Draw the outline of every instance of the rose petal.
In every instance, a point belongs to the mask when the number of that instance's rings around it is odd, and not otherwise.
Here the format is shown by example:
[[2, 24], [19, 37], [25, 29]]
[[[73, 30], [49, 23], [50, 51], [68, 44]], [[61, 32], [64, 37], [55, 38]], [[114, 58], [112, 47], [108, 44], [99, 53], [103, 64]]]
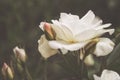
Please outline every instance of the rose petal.
[[95, 75], [93, 75], [94, 79], [95, 80], [120, 80], [120, 78], [119, 74], [114, 71], [105, 69], [102, 73], [101, 76], [102, 77], [99, 77]]
[[61, 40], [67, 41], [73, 39], [73, 35], [71, 31], [64, 25], [63, 25], [56, 20], [52, 20], [53, 24], [52, 27], [56, 33], [56, 39]]
[[46, 59], [56, 54], [57, 52], [57, 50], [50, 48], [49, 44], [48, 46], [48, 41], [46, 40], [45, 35], [42, 35], [40, 39], [39, 41], [38, 39], [38, 45], [39, 43], [38, 48], [38, 49], [42, 56]]
[[93, 38], [99, 37], [105, 33], [109, 32], [110, 35], [114, 33], [114, 29], [103, 29], [97, 30], [93, 29], [89, 29], [80, 33], [75, 36], [75, 40], [80, 41], [84, 41], [89, 40]]
[[95, 18], [95, 14], [90, 10], [85, 14], [86, 15], [82, 17], [80, 21], [86, 23], [86, 24], [90, 24], [94, 19]]
[[119, 74], [114, 71], [105, 69], [102, 73], [101, 78], [101, 80], [120, 80], [120, 78]]
[[114, 41], [112, 41], [108, 38], [98, 38], [100, 39], [98, 43], [97, 42], [94, 54], [97, 56], [103, 56], [107, 55], [111, 52], [112, 52], [113, 49], [115, 44], [112, 42]]
[[72, 51], [76, 50], [80, 50], [79, 49], [84, 47], [86, 44], [90, 42], [90, 41], [83, 42], [77, 43], [70, 43], [72, 44], [67, 43], [63, 42], [65, 43], [58, 41], [49, 41], [49, 44], [51, 48], [56, 49], [64, 49]]
[[113, 24], [110, 23], [109, 23], [96, 27], [96, 31], [97, 30], [109, 27]]

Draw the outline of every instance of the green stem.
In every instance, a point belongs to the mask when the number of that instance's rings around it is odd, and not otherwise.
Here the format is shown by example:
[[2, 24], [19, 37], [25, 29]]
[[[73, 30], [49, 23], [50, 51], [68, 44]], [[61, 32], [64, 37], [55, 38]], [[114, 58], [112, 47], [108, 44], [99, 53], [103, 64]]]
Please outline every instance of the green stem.
[[27, 67], [25, 65], [24, 69], [25, 67], [25, 72], [28, 80], [32, 80], [32, 78], [29, 72]]
[[81, 79], [83, 78], [83, 74], [84, 68], [84, 63], [82, 59], [81, 63], [82, 61], [81, 66], [81, 71], [80, 75]]
[[102, 72], [104, 68], [105, 70], [106, 66], [106, 57], [103, 57], [99, 60], [101, 60], [101, 64], [100, 69], [98, 74], [99, 76]]
[[78, 67], [80, 64], [80, 51], [81, 50], [77, 51], [77, 57]]
[[60, 54], [66, 63], [67, 64], [69, 65], [69, 62], [68, 62], [60, 49], [58, 49], [60, 53]]
[[84, 66], [84, 62], [86, 55], [85, 57], [85, 52], [83, 47], [80, 52], [82, 55], [83, 53], [83, 59], [81, 61], [81, 69], [80, 76], [82, 80], [83, 77]]
[[44, 80], [48, 80], [47, 77], [47, 60], [45, 60], [45, 64], [44, 71]]

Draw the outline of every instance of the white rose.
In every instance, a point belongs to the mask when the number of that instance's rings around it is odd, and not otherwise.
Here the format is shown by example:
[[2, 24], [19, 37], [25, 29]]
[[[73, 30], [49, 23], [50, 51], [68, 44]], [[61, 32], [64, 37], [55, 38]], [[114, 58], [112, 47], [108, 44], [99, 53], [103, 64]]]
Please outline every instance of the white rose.
[[[52, 20], [53, 24], [51, 24], [52, 28], [55, 32], [56, 33], [56, 37], [55, 40], [50, 40], [49, 42], [49, 46], [54, 49], [64, 49], [72, 51], [77, 50], [84, 47], [87, 44], [92, 41], [92, 39], [100, 36], [107, 32], [109, 32], [110, 36], [114, 31], [114, 29], [103, 29], [109, 27], [111, 24], [110, 23], [102, 25], [102, 20], [98, 19], [100, 18], [95, 17], [95, 14], [90, 10], [85, 16], [80, 19], [79, 18], [77, 15], [74, 15], [65, 13], [61, 13], [60, 18], [59, 20]], [[43, 21], [41, 25], [40, 23], [40, 27], [44, 32], [44, 30], [43, 26], [44, 28]]]

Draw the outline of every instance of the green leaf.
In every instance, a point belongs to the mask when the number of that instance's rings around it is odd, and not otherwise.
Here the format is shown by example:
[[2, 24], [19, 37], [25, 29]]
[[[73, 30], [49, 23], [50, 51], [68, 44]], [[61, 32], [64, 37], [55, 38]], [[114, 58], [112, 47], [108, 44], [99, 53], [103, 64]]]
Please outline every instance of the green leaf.
[[[111, 67], [117, 64], [118, 64], [119, 61], [119, 64], [120, 64], [120, 43], [115, 47], [115, 48], [111, 54], [109, 56], [107, 60], [107, 67]], [[120, 65], [119, 65], [119, 68], [120, 66]]]

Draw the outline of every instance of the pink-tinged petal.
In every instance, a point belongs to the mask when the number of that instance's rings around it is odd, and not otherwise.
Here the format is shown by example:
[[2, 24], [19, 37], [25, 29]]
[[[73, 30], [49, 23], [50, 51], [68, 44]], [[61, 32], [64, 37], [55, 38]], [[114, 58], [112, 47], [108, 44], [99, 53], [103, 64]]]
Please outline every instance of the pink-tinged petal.
[[113, 49], [115, 45], [113, 42], [114, 41], [112, 41], [108, 38], [99, 38], [99, 41], [96, 45], [96, 47], [94, 53], [96, 56], [105, 56], [112, 52]]
[[64, 49], [72, 51], [81, 49], [82, 48], [88, 43], [91, 41], [82, 42], [78, 43], [68, 43], [56, 41], [49, 41], [49, 44], [51, 48], [56, 49]]
[[14, 77], [12, 69], [9, 67], [11, 66], [9, 66], [5, 63], [4, 63], [1, 71], [2, 75], [6, 78], [8, 79], [6, 80], [13, 80]]
[[45, 35], [42, 35], [40, 39], [39, 41], [38, 39], [38, 49], [42, 56], [46, 59], [56, 54], [57, 52], [57, 50], [50, 48], [49, 44], [48, 46], [48, 41], [46, 40]]
[[13, 49], [13, 53], [14, 52], [16, 58], [17, 58], [23, 62], [25, 62], [27, 58], [26, 53], [24, 49], [20, 48], [17, 46]]

